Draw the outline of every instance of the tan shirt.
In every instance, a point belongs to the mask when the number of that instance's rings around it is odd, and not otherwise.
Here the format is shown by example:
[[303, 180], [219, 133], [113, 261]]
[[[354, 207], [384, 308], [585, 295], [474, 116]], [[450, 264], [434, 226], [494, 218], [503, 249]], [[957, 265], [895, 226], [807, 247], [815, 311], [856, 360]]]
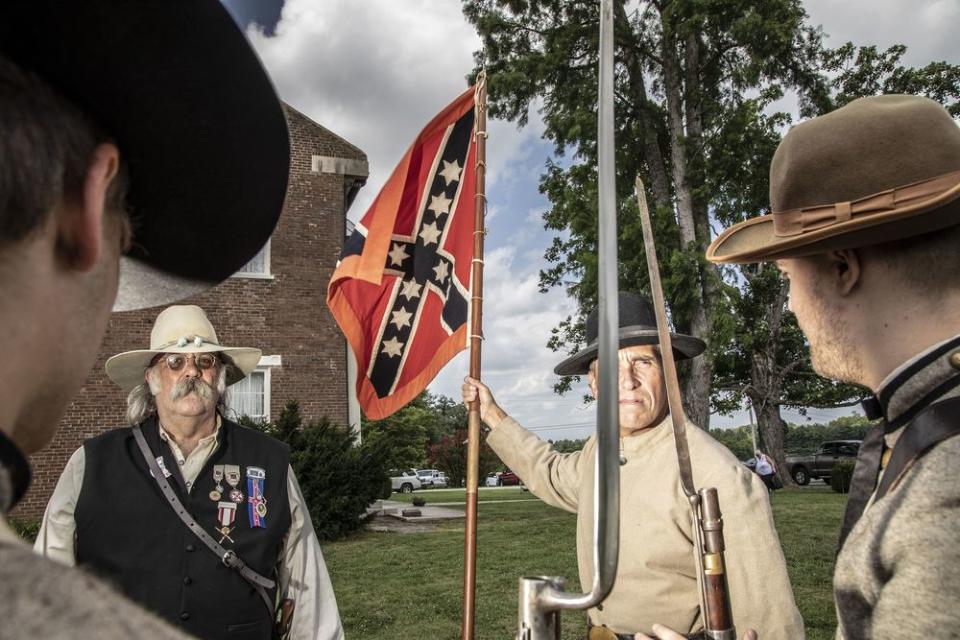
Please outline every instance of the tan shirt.
[[[282, 597], [294, 599], [296, 606], [290, 637], [294, 640], [341, 640], [344, 636], [334, 592], [318, 541], [311, 522], [306, 504], [292, 468], [288, 468], [288, 492], [291, 516], [291, 524], [278, 562], [279, 586]], [[82, 486], [85, 466], [84, 447], [79, 447], [69, 460], [48, 503], [34, 549], [37, 553], [71, 566], [75, 565], [75, 543], [76, 526], [74, 514]], [[216, 449], [219, 419], [217, 429], [213, 434], [200, 440], [197, 447], [186, 456], [161, 427], [160, 436], [169, 446], [180, 467], [188, 488], [192, 486], [206, 462]]]
[[[616, 584], [602, 606], [587, 612], [593, 624], [603, 624], [620, 633], [649, 632], [654, 623], [664, 624], [684, 634], [702, 630], [702, 622], [693, 541], [693, 525], [689, 505], [681, 489], [670, 417], [654, 428], [622, 440], [621, 497], [620, 559]], [[725, 526], [727, 575], [734, 620], [738, 629], [755, 628], [763, 640], [796, 640], [804, 637], [803, 623], [793, 597], [781, 546], [774, 526], [767, 490], [760, 479], [736, 460], [725, 447], [689, 422], [687, 432], [696, 487], [717, 486]], [[593, 522], [596, 437], [589, 438], [581, 452], [562, 454], [508, 417], [488, 435], [488, 443], [537, 496], [549, 504], [577, 514], [577, 552], [581, 586], [591, 584], [593, 574]]]

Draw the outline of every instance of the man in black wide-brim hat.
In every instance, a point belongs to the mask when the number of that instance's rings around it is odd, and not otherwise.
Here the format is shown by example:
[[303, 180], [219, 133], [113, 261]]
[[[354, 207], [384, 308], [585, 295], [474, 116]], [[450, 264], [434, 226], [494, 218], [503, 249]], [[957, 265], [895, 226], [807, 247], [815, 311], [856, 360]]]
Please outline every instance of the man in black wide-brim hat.
[[[76, 3], [47, 0], [6, 0], [0, 4], [0, 281], [0, 343], [3, 347], [0, 428], [0, 512], [5, 516], [23, 495], [31, 477], [26, 457], [47, 445], [62, 414], [95, 362], [111, 309], [134, 309], [171, 302], [224, 280], [257, 253], [269, 237], [281, 212], [289, 164], [289, 145], [283, 110], [261, 65], [241, 33], [218, 0], [85, 0]], [[34, 556], [0, 516], [0, 636], [22, 638], [178, 638], [184, 635], [138, 608], [94, 577]]]
[[[618, 375], [621, 454], [620, 559], [614, 588], [602, 605], [589, 610], [590, 639], [633, 638], [633, 632], [650, 632], [654, 623], [664, 623], [685, 633], [698, 633], [703, 627], [689, 504], [681, 488], [659, 350], [655, 314], [649, 301], [634, 294], [619, 294], [619, 330]], [[723, 446], [700, 429], [688, 424], [688, 438], [695, 486], [717, 486], [724, 510], [727, 572], [733, 614], [738, 626], [755, 628], [763, 639], [792, 640], [803, 637], [803, 624], [795, 604], [764, 484]], [[581, 585], [590, 585], [593, 573], [593, 525], [596, 437], [589, 438], [581, 452], [562, 454], [517, 423], [498, 406], [486, 385], [468, 377], [462, 389], [465, 403], [479, 398], [481, 417], [490, 429], [488, 443], [507, 465], [517, 473], [533, 493], [551, 505], [577, 513], [577, 549]], [[598, 313], [595, 308], [587, 317], [587, 346], [554, 368], [558, 375], [587, 375], [593, 395], [597, 394]], [[671, 334], [676, 359], [697, 357], [705, 348], [704, 342], [691, 336]]]

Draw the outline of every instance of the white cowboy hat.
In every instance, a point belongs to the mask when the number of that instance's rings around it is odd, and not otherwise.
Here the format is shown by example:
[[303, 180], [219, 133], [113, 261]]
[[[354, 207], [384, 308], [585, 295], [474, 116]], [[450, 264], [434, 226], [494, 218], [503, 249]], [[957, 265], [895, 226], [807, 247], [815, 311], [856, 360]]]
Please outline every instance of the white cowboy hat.
[[175, 305], [165, 309], [157, 317], [151, 333], [150, 349], [123, 352], [108, 359], [105, 365], [106, 372], [110, 379], [127, 391], [144, 382], [144, 373], [155, 356], [162, 353], [199, 353], [218, 352], [229, 356], [235, 366], [228, 366], [226, 382], [228, 386], [240, 381], [255, 369], [261, 356], [261, 349], [225, 346], [220, 344], [213, 326], [202, 309], [194, 305]]

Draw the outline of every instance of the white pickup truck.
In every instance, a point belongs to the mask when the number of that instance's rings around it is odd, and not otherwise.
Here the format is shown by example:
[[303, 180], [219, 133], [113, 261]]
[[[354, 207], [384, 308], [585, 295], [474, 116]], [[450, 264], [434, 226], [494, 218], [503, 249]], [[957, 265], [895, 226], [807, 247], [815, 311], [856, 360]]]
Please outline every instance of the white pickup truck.
[[395, 470], [390, 472], [390, 478], [393, 491], [404, 493], [410, 493], [422, 487], [421, 482], [415, 470], [410, 469], [399, 471]]

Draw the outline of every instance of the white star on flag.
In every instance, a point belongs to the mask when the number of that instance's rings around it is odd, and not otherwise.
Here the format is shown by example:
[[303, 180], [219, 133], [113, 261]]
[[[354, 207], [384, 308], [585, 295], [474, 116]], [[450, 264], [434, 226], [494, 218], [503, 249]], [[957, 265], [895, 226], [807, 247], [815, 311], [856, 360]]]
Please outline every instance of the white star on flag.
[[431, 196], [431, 202], [427, 209], [434, 212], [436, 216], [443, 214], [448, 213], [453, 200], [447, 197], [442, 193], [438, 195]]
[[445, 261], [441, 261], [436, 265], [433, 268], [436, 274], [438, 281], [442, 284], [446, 278], [448, 274], [448, 265]]
[[413, 315], [408, 311], [402, 307], [392, 313], [391, 323], [395, 324], [398, 330], [410, 325], [410, 319]]
[[452, 162], [444, 160], [443, 163], [443, 169], [438, 173], [445, 178], [446, 187], [452, 183], [458, 181], [462, 170], [457, 159]]
[[388, 356], [400, 356], [403, 345], [403, 343], [399, 342], [394, 336], [391, 339], [383, 342], [383, 347], [382, 352]]
[[412, 280], [404, 280], [402, 286], [403, 288], [399, 295], [406, 297], [408, 300], [412, 300], [420, 296], [421, 289], [421, 285], [418, 285], [416, 281], [411, 279]]
[[404, 259], [408, 258], [409, 256], [404, 246], [400, 244], [394, 243], [392, 250], [388, 254], [390, 257], [391, 265], [401, 265]]
[[419, 235], [423, 240], [425, 246], [428, 245], [437, 243], [441, 232], [437, 227], [435, 223], [432, 222], [424, 225]]

